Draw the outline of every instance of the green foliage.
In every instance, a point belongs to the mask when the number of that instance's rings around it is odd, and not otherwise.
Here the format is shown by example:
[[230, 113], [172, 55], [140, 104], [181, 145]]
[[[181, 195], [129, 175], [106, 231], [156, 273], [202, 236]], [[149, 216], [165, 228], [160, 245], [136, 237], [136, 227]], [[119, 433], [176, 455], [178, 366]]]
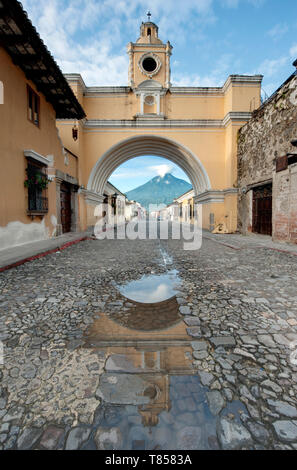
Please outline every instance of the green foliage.
[[24, 186], [27, 188], [32, 187], [30, 188], [34, 187], [41, 190], [46, 189], [50, 181], [46, 175], [40, 172], [37, 172], [33, 174], [29, 175], [27, 169], [27, 176], [28, 174], [26, 181], [25, 179]]

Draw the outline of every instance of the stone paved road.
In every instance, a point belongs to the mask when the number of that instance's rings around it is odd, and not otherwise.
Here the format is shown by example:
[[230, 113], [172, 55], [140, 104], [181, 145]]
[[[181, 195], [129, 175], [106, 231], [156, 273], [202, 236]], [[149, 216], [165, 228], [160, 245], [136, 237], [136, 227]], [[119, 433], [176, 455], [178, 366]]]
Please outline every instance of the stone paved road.
[[[297, 341], [297, 257], [292, 254], [283, 253], [245, 243], [241, 250], [235, 250], [205, 238], [200, 251], [183, 251], [181, 241], [140, 240], [89, 240], [57, 253], [0, 274], [0, 339], [3, 343], [4, 361], [0, 368], [0, 449], [13, 449], [142, 448], [158, 444], [163, 449], [221, 448], [228, 449], [297, 449], [297, 366], [292, 363], [292, 342]], [[141, 328], [140, 313], [133, 317], [135, 306], [120, 295], [114, 285], [140, 278], [143, 274], [164, 273], [169, 267], [160, 262], [160, 247], [172, 257], [172, 268], [178, 269], [182, 284], [176, 303], [185, 335], [178, 329], [174, 307], [161, 310], [163, 319], [157, 332], [153, 324], [150, 334], [147, 316], [143, 330], [160, 344], [170, 338], [172, 364], [169, 376], [170, 392], [158, 412], [160, 417], [153, 424], [152, 409], [163, 394], [159, 371], [170, 367], [159, 363], [157, 372], [151, 364], [151, 381], [159, 385], [146, 385], [143, 401], [133, 401], [131, 391], [124, 397], [127, 384], [135, 390], [144, 386], [136, 358], [131, 366], [132, 348]], [[122, 341], [114, 350], [109, 345], [110, 338], [119, 339], [122, 329], [129, 332], [129, 342]], [[155, 441], [148, 444], [147, 428], [140, 423], [152, 426]], [[148, 349], [143, 355], [148, 364], [155, 352]], [[183, 360], [191, 361], [182, 377]], [[122, 385], [117, 387], [118, 371], [122, 372]], [[111, 400], [111, 386], [117, 399]], [[123, 440], [125, 434], [129, 435], [129, 443]], [[166, 412], [163, 405], [170, 402]], [[167, 332], [166, 320], [171, 324]]]

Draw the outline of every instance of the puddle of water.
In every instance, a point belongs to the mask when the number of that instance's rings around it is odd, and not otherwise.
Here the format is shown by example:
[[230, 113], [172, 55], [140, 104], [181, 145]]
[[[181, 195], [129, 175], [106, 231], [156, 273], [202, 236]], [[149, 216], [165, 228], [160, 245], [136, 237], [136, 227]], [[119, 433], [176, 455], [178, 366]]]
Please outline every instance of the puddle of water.
[[[125, 324], [120, 324], [111, 317], [103, 314], [96, 320], [85, 338], [87, 347], [104, 354], [106, 358], [105, 371], [100, 377], [96, 395], [101, 402], [92, 425], [92, 434], [84, 449], [93, 449], [98, 448], [108, 450], [209, 450], [220, 449], [217, 432], [220, 416], [232, 414], [236, 422], [240, 423], [240, 412], [247, 413], [245, 406], [240, 401], [226, 402], [219, 415], [214, 415], [210, 410], [208, 392], [209, 388], [201, 384], [200, 379], [192, 363], [192, 338], [188, 336], [184, 322], [175, 323], [169, 314], [171, 308], [173, 313], [177, 307], [171, 303], [167, 306], [168, 312], [162, 313], [161, 304], [154, 304], [153, 308], [158, 310], [164, 321], [160, 330], [156, 329], [156, 319], [151, 312], [148, 316], [148, 306], [135, 305], [135, 313], [131, 312], [131, 317], [139, 315], [131, 328], [130, 314]], [[147, 332], [143, 326], [149, 317], [151, 322], [146, 325]], [[120, 314], [125, 317], [126, 312]]]
[[[85, 336], [85, 346], [104, 353], [106, 360], [104, 373], [100, 376], [99, 385], [96, 395], [101, 401], [93, 423], [91, 437], [84, 449], [121, 450], [211, 450], [220, 448], [218, 437], [218, 422], [221, 416], [231, 414], [236, 422], [240, 423], [240, 413], [248, 413], [245, 407], [239, 400], [228, 403], [220, 396], [209, 394], [209, 388], [202, 385], [199, 376], [193, 366], [192, 345], [193, 338], [187, 334], [186, 326], [181, 317], [175, 295], [179, 289], [180, 282], [177, 271], [173, 269], [162, 275], [146, 275], [139, 279], [117, 287], [123, 296], [130, 300], [122, 302], [123, 307], [117, 311], [112, 308], [105, 313], [100, 314]], [[160, 248], [164, 267], [173, 263], [169, 255]], [[224, 403], [216, 410], [222, 399]]]
[[[172, 375], [157, 373], [153, 375], [127, 374], [112, 372], [103, 375], [101, 381], [101, 396], [103, 400], [100, 417], [93, 429], [97, 436], [97, 442], [101, 440], [102, 449], [112, 450], [214, 450], [220, 448], [217, 436], [217, 424], [219, 418], [210, 412], [207, 397], [208, 388], [203, 386], [196, 375]], [[226, 406], [222, 414], [246, 412], [245, 406], [239, 402], [234, 403]]]
[[141, 279], [137, 280], [131, 281], [123, 285], [117, 286], [117, 287], [122, 295], [131, 300], [142, 303], [155, 303], [164, 301], [176, 295], [180, 286], [180, 281], [177, 270], [169, 270], [166, 274], [156, 275], [155, 274], [149, 275], [144, 275]]

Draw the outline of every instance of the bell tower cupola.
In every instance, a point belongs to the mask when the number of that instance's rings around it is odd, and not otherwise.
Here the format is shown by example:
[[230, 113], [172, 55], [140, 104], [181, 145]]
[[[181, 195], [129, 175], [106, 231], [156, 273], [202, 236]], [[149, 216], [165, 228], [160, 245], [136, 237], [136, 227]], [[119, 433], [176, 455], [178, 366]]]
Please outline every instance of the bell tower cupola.
[[165, 45], [158, 35], [158, 26], [151, 21], [151, 13], [148, 11], [148, 21], [141, 24], [140, 29], [140, 35], [135, 43], [130, 42], [128, 45], [129, 63], [129, 86], [134, 89], [139, 86], [139, 84], [148, 79], [156, 81], [163, 87], [167, 89], [170, 88], [170, 59], [172, 47], [168, 41]]
[[150, 11], [147, 13], [148, 19], [148, 21], [144, 23], [142, 22], [140, 29], [140, 36], [138, 40], [137, 39], [137, 43], [148, 44], [162, 44], [162, 42], [158, 37], [158, 26], [154, 23], [150, 21], [151, 15]]

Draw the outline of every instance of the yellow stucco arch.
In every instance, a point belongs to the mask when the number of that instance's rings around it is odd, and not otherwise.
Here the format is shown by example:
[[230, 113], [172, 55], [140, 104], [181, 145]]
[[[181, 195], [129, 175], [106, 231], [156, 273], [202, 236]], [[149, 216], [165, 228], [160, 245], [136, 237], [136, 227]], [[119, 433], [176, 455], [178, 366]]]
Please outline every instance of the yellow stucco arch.
[[158, 36], [158, 26], [152, 22], [141, 23], [139, 39], [128, 44], [127, 51], [129, 56], [128, 79], [127, 86], [87, 86], [79, 74], [67, 74], [67, 79], [86, 114], [86, 119], [80, 122], [77, 140], [73, 141], [71, 129], [75, 123], [59, 121], [58, 125], [64, 145], [68, 149], [77, 157], [81, 167], [80, 214], [81, 227], [88, 227], [96, 223], [94, 216], [94, 206], [103, 201], [106, 182], [117, 167], [130, 159], [144, 155], [153, 155], [165, 158], [178, 165], [187, 175], [192, 183], [196, 203], [203, 206], [203, 227], [210, 230], [220, 223], [227, 224], [229, 233], [237, 230], [237, 131], [251, 118], [251, 111], [260, 105], [262, 75], [230, 75], [222, 87], [190, 87], [172, 86], [170, 65], [172, 50], [170, 42], [163, 42]]
[[141, 135], [125, 139], [116, 144], [109, 149], [100, 157], [90, 173], [87, 189], [100, 195], [103, 195], [105, 185], [108, 179], [115, 170], [119, 166], [128, 160], [137, 157], [147, 155], [152, 155], [166, 158], [181, 167], [191, 181], [196, 196], [197, 195], [211, 189], [210, 180], [206, 171], [199, 159], [193, 152], [183, 145], [169, 138], [155, 135]]

